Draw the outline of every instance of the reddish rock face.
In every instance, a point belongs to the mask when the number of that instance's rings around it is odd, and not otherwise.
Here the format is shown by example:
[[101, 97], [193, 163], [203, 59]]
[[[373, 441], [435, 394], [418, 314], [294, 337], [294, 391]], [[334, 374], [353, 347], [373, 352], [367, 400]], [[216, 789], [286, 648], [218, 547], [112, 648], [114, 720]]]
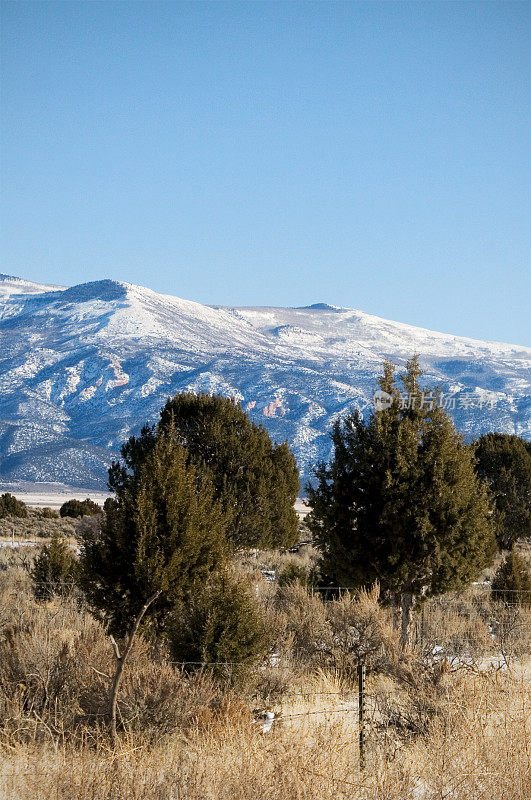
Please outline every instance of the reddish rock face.
[[263, 414], [265, 417], [284, 416], [286, 411], [282, 405], [282, 401], [279, 399], [275, 399], [268, 405], [263, 409]]

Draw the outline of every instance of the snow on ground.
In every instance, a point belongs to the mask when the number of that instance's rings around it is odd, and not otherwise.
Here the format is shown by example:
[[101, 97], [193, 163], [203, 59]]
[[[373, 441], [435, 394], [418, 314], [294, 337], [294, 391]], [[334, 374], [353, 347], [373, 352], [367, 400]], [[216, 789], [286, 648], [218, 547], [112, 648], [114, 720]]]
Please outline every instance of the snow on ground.
[[303, 519], [309, 513], [311, 509], [306, 505], [304, 500], [299, 498], [296, 501], [294, 506], [299, 518]]
[[46, 285], [7, 275], [0, 273], [0, 295], [23, 294], [36, 294], [45, 292], [62, 290], [65, 287], [53, 285]]
[[10, 548], [15, 549], [22, 547], [32, 547], [36, 546], [37, 542], [14, 540], [9, 539], [0, 541], [0, 549]]

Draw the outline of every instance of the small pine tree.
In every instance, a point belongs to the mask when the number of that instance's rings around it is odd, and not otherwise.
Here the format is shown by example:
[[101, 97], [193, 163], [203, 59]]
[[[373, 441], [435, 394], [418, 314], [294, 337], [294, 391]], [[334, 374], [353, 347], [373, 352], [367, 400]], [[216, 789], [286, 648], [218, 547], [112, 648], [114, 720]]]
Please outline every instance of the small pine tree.
[[0, 496], [0, 519], [9, 517], [28, 518], [28, 512], [26, 504], [10, 493], [5, 493]]
[[512, 550], [507, 555], [497, 571], [492, 582], [492, 593], [494, 599], [502, 599], [505, 603], [531, 606], [531, 574], [526, 561], [513, 546]]
[[176, 604], [169, 628], [169, 641], [172, 657], [178, 662], [189, 662], [190, 667], [194, 667], [194, 662], [211, 664], [217, 677], [232, 679], [239, 677], [268, 653], [272, 643], [271, 633], [262, 613], [258, 608], [250, 587], [235, 576], [226, 568], [211, 575], [205, 583], [192, 586], [186, 598]]
[[58, 532], [54, 530], [50, 544], [43, 547], [35, 560], [32, 573], [35, 598], [42, 601], [49, 600], [56, 592], [61, 592], [73, 585], [76, 579], [78, 562], [73, 552], [63, 536]]

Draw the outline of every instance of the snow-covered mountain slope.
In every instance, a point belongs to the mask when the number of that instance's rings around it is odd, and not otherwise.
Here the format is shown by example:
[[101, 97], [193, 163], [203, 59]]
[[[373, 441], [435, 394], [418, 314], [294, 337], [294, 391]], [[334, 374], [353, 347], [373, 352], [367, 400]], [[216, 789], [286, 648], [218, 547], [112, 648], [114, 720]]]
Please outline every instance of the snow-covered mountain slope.
[[420, 353], [428, 384], [441, 386], [457, 425], [469, 438], [492, 429], [531, 437], [530, 348], [451, 336], [381, 319], [363, 312], [319, 304], [305, 308], [230, 308], [205, 306], [109, 279], [68, 288], [43, 286], [7, 276], [0, 277], [0, 482], [53, 481], [95, 489], [105, 487], [106, 468], [124, 440], [147, 420], [155, 420], [167, 397], [180, 390], [209, 391], [237, 397], [253, 419], [264, 424], [276, 440], [289, 439], [306, 481], [315, 463], [330, 454], [329, 430], [333, 420], [353, 406], [369, 413], [376, 381], [387, 355], [401, 368], [414, 352]]
[[61, 286], [51, 285], [45, 285], [29, 281], [0, 273], [0, 296], [7, 296], [13, 294], [36, 294], [66, 288]]

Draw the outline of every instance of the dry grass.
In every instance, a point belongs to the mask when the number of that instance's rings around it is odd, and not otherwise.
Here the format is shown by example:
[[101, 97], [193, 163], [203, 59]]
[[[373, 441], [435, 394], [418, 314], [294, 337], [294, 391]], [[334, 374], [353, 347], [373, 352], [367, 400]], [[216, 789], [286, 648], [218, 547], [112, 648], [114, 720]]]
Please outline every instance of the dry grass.
[[[425, 614], [424, 650], [434, 641], [464, 656], [465, 662], [456, 665], [442, 659], [425, 666], [424, 651], [405, 660], [380, 657], [396, 643], [387, 612], [380, 612], [375, 592], [326, 604], [297, 585], [280, 588], [264, 583], [257, 594], [268, 608], [273, 606], [284, 641], [279, 664], [265, 679], [271, 684], [260, 700], [279, 715], [269, 732], [263, 733], [248, 704], [233, 694], [224, 694], [207, 675], [183, 676], [139, 640], [124, 678], [120, 701], [123, 729], [116, 751], [110, 748], [104, 720], [113, 653], [100, 625], [71, 598], [57, 598], [41, 605], [35, 602], [22, 554], [14, 555], [0, 572], [0, 800], [260, 800], [464, 800], [528, 800], [531, 796], [531, 725], [527, 651], [531, 617], [527, 611], [480, 602], [473, 596], [441, 600]], [[367, 770], [360, 774], [358, 767], [357, 689], [351, 663], [334, 656], [335, 647], [355, 655], [368, 645], [373, 667], [367, 678]], [[496, 647], [488, 626], [493, 619], [505, 633], [510, 654], [509, 669], [489, 670], [484, 660]], [[473, 663], [466, 662], [473, 650]]]
[[529, 687], [520, 678], [496, 679], [492, 676], [475, 675], [458, 684], [459, 690], [452, 692], [450, 687], [445, 713], [434, 719], [428, 737], [417, 741], [404, 761], [410, 768], [416, 771], [432, 792], [428, 797], [447, 798], [454, 800], [488, 800], [529, 798], [531, 793], [530, 704]]
[[[333, 798], [393, 800], [528, 800], [531, 789], [530, 714], [529, 691], [522, 681], [504, 675], [449, 677], [445, 711], [433, 719], [426, 736], [405, 744], [394, 743], [388, 731], [378, 730], [377, 719], [371, 729], [368, 767], [364, 775], [358, 772], [356, 731], [351, 719], [339, 714], [308, 716], [305, 726], [279, 725], [267, 734], [261, 734], [258, 727], [239, 710], [229, 708], [208, 725], [196, 726], [185, 737], [179, 733], [159, 745], [146, 744], [139, 735], [124, 736], [117, 751], [112, 753], [101, 739], [96, 748], [92, 742], [52, 747], [49, 743], [5, 749], [0, 769], [0, 798], [24, 800], [173, 800], [256, 800], [266, 796], [272, 800], [325, 800]], [[314, 685], [349, 689], [321, 676]]]
[[418, 618], [416, 635], [418, 649], [424, 656], [428, 656], [436, 646], [441, 647], [444, 655], [448, 658], [454, 660], [466, 659], [480, 663], [499, 656], [510, 661], [519, 660], [528, 660], [531, 655], [531, 606], [506, 606], [502, 601], [493, 601], [489, 591], [470, 590], [460, 595], [448, 595], [433, 599], [426, 604]]
[[40, 516], [38, 509], [29, 509], [29, 516], [25, 518], [16, 518], [12, 517], [0, 519], [0, 540], [9, 541], [14, 537], [15, 541], [38, 541], [50, 539], [55, 530], [66, 538], [74, 540], [77, 521], [70, 518], [48, 518]]

